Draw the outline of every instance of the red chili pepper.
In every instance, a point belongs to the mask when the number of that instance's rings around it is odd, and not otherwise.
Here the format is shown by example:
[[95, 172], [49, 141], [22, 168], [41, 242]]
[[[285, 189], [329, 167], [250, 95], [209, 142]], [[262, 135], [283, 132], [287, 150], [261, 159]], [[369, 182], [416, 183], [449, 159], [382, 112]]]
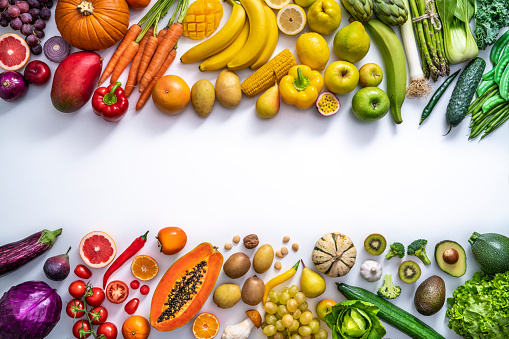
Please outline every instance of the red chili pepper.
[[104, 117], [102, 118], [109, 122], [118, 122], [125, 114], [129, 105], [128, 99], [126, 98], [124, 90], [120, 87], [122, 83], [117, 82], [106, 87], [101, 87], [96, 89], [93, 96], [92, 103], [93, 110], [96, 115]]
[[147, 235], [149, 232], [148, 230], [145, 234], [135, 239], [129, 247], [119, 256], [115, 260], [110, 266], [106, 272], [103, 278], [103, 289], [105, 289], [107, 284], [108, 278], [130, 258], [136, 254], [144, 245], [147, 239]]

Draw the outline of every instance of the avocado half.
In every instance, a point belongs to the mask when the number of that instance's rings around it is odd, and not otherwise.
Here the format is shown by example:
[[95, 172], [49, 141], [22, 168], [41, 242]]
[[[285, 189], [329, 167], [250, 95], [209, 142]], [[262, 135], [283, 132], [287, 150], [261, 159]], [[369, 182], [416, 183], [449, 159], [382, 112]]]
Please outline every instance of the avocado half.
[[[467, 266], [466, 259], [466, 255], [464, 250], [462, 246], [456, 242], [450, 240], [446, 240], [438, 243], [435, 248], [435, 259], [440, 269], [449, 274], [456, 277], [460, 277], [464, 275], [466, 271]], [[456, 251], [458, 255], [457, 261], [453, 264], [447, 263], [444, 259], [444, 253], [451, 249]]]

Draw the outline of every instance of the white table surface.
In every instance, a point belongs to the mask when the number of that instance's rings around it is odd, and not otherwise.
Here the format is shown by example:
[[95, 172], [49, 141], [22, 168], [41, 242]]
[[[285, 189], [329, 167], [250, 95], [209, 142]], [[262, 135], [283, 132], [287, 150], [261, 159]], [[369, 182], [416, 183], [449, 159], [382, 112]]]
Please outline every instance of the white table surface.
[[[403, 287], [402, 295], [394, 302], [435, 328], [446, 338], [460, 338], [447, 328], [446, 307], [432, 317], [419, 316], [413, 305], [413, 294], [419, 283], [435, 273], [446, 280], [447, 297], [478, 269], [467, 241], [473, 231], [508, 233], [509, 209], [508, 129], [507, 124], [481, 142], [468, 140], [468, 118], [448, 135], [444, 115], [452, 85], [423, 126], [418, 126], [425, 100], [407, 100], [403, 106], [403, 124], [395, 125], [390, 114], [375, 123], [360, 123], [351, 112], [351, 94], [340, 96], [342, 108], [335, 116], [323, 118], [313, 109], [302, 111], [282, 103], [280, 113], [274, 119], [262, 120], [255, 115], [255, 100], [244, 97], [236, 110], [223, 109], [217, 101], [209, 118], [198, 118], [190, 105], [179, 115], [167, 116], [157, 111], [151, 101], [138, 113], [132, 107], [120, 123], [108, 123], [93, 114], [90, 103], [76, 113], [66, 114], [56, 111], [49, 101], [50, 85], [38, 88], [31, 87], [26, 98], [16, 104], [0, 102], [0, 219], [3, 232], [2, 244], [16, 241], [44, 228], [64, 230], [53, 249], [19, 270], [0, 278], [0, 294], [24, 280], [44, 280], [57, 289], [64, 302], [69, 301], [68, 286], [76, 277], [72, 272], [64, 282], [50, 282], [41, 269], [46, 258], [63, 253], [71, 246], [71, 268], [82, 262], [78, 253], [79, 240], [89, 231], [101, 230], [111, 234], [120, 253], [138, 236], [150, 229], [149, 240], [140, 254], [152, 255], [160, 264], [160, 274], [149, 283], [151, 294], [146, 296], [130, 291], [142, 301], [137, 313], [148, 318], [151, 296], [159, 279], [178, 256], [165, 256], [158, 251], [154, 237], [160, 228], [177, 225], [186, 231], [189, 240], [181, 255], [205, 240], [219, 246], [225, 257], [237, 251], [255, 254], [238, 245], [228, 252], [222, 248], [236, 234], [257, 233], [261, 241], [280, 249], [282, 237], [287, 234], [301, 246], [297, 253], [292, 252], [282, 260], [284, 271], [301, 258], [311, 267], [311, 250], [316, 240], [327, 232], [338, 231], [350, 236], [359, 250], [357, 262], [351, 273], [340, 279], [327, 279], [327, 290], [323, 296], [308, 302], [313, 307], [323, 297], [340, 301], [345, 299], [335, 290], [335, 282], [345, 282], [375, 291], [382, 283], [366, 283], [359, 275], [360, 263], [370, 257], [362, 248], [363, 239], [370, 233], [383, 233], [390, 244], [396, 240], [407, 244], [418, 238], [428, 238], [427, 252], [433, 261], [416, 284], [408, 285], [396, 278], [399, 259], [383, 260], [384, 273], [392, 273], [395, 283]], [[468, 257], [468, 271], [462, 278], [454, 278], [439, 270], [433, 259], [434, 244], [445, 239], [455, 240], [464, 246]], [[242, 321], [248, 307], [241, 302], [229, 310], [219, 310], [209, 298], [202, 310], [217, 314], [222, 328]], [[196, 64], [182, 65], [177, 59], [167, 73], [182, 76], [190, 86], [201, 77], [215, 82], [218, 72], [200, 73]], [[48, 338], [71, 338], [72, 320], [63, 313], [60, 321]], [[189, 324], [169, 334], [152, 331], [150, 338], [194, 338]], [[127, 316], [122, 306], [106, 303], [111, 319], [119, 328]], [[369, 62], [384, 63], [373, 40], [369, 53], [357, 66]], [[295, 55], [295, 37], [281, 36], [277, 49], [290, 48]], [[114, 277], [130, 282], [133, 278], [126, 264]], [[403, 339], [407, 336], [387, 325], [387, 339]], [[195, 42], [182, 37], [178, 48], [179, 56]], [[53, 17], [46, 31], [48, 37], [58, 34]], [[99, 285], [104, 269], [95, 270], [91, 282]], [[144, 12], [131, 12], [131, 23], [137, 22]], [[278, 273], [271, 269], [260, 277], [266, 281]], [[230, 6], [226, 4], [221, 26], [229, 18]], [[100, 53], [108, 61], [113, 52], [111, 48]], [[251, 72], [245, 70], [237, 73], [243, 81]], [[230, 281], [222, 272], [217, 284]], [[265, 338], [259, 329], [250, 338]], [[236, 282], [242, 285], [245, 278], [254, 274], [253, 270]], [[131, 98], [131, 108], [137, 99], [136, 92]], [[344, 9], [342, 27], [348, 23]], [[290, 283], [299, 283], [299, 272]], [[451, 66], [454, 72], [466, 64]], [[332, 47], [333, 34], [326, 38]], [[57, 64], [47, 62], [54, 72]], [[333, 51], [329, 62], [337, 61]], [[385, 79], [380, 88], [386, 89]], [[125, 83], [127, 72], [121, 78]]]

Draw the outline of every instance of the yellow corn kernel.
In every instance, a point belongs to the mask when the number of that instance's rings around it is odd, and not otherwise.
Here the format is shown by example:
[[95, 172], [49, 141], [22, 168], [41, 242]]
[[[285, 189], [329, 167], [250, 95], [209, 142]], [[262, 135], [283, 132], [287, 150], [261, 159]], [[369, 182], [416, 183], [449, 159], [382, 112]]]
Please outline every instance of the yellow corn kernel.
[[297, 65], [295, 58], [289, 49], [285, 49], [252, 74], [242, 82], [241, 87], [242, 91], [249, 97], [255, 96], [263, 92], [273, 86], [275, 82], [274, 73], [278, 82], [287, 74], [291, 67]]
[[223, 13], [223, 8], [219, 0], [195, 0], [189, 7], [183, 22], [184, 28], [184, 35], [194, 39], [201, 39], [210, 36], [216, 30], [220, 23]]

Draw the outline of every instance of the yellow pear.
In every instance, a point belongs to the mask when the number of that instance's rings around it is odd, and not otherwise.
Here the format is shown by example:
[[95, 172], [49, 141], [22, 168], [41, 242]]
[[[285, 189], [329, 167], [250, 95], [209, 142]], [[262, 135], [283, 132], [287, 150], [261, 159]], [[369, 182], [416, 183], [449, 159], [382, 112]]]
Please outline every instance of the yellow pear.
[[304, 267], [301, 276], [300, 284], [301, 286], [301, 290], [307, 298], [314, 298], [319, 296], [325, 292], [326, 288], [326, 283], [324, 278], [318, 273], [306, 267], [302, 261]]
[[280, 99], [279, 88], [276, 79], [275, 85], [270, 88], [263, 93], [257, 100], [256, 105], [256, 113], [260, 118], [267, 119], [275, 117], [278, 113], [280, 109]]

